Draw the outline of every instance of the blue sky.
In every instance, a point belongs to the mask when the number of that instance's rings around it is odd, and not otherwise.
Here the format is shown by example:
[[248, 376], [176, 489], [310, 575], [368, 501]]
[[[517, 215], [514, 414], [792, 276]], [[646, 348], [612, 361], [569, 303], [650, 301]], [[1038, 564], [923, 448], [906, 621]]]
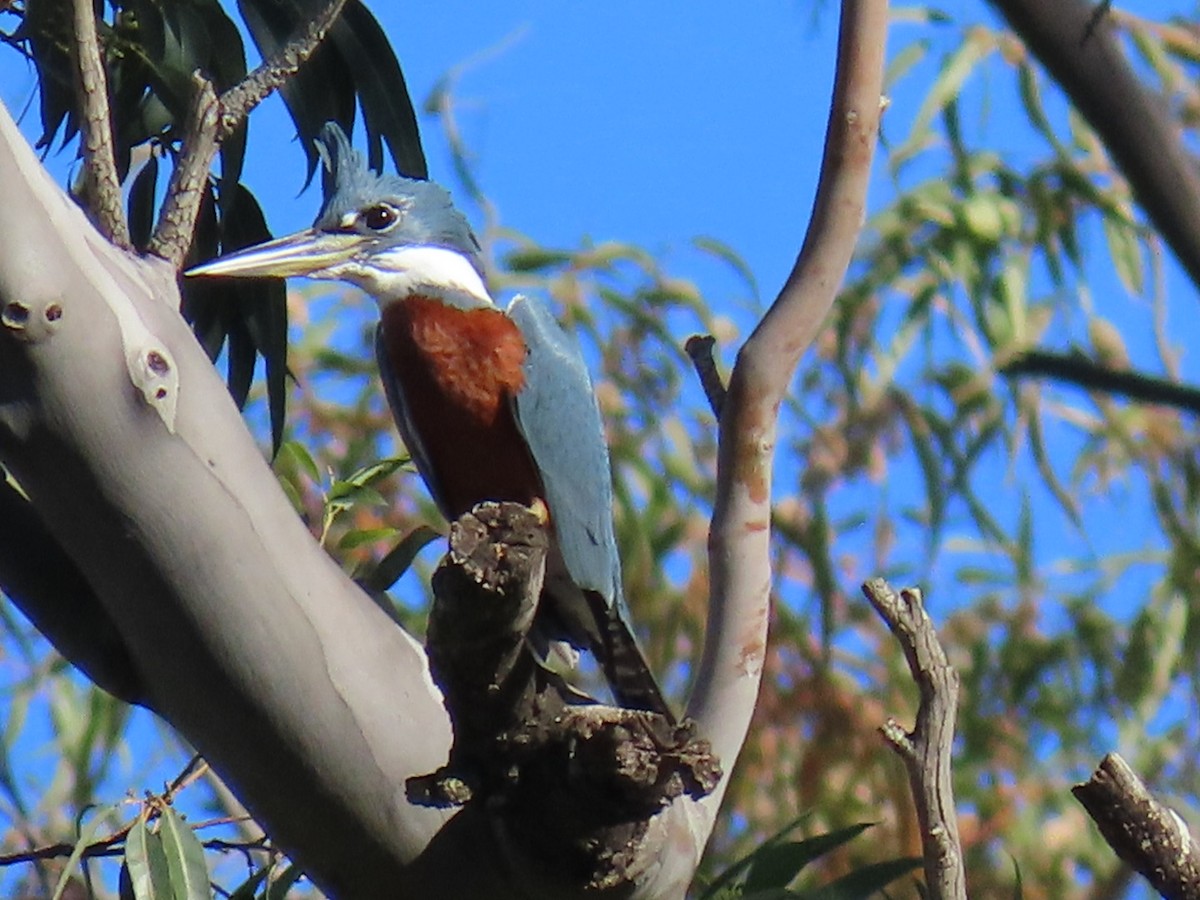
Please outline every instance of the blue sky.
[[[837, 22], [835, 4], [772, 0], [744, 3], [532, 0], [502, 3], [443, 0], [421, 12], [413, 4], [376, 2], [371, 5], [392, 40], [418, 107], [444, 75], [461, 66], [456, 93], [458, 118], [481, 185], [498, 209], [501, 223], [550, 245], [575, 246], [582, 237], [627, 241], [664, 255], [673, 272], [696, 279], [713, 305], [739, 299], [729, 274], [689, 249], [691, 239], [701, 234], [723, 240], [745, 258], [768, 301], [785, 278], [802, 239], [816, 182], [828, 105]], [[271, 99], [251, 118], [251, 150], [244, 177], [257, 193], [276, 234], [309, 225], [320, 201], [315, 189], [298, 196], [305, 176], [304, 160], [281, 104]], [[33, 72], [11, 52], [0, 52], [0, 99], [15, 115], [27, 109], [21, 127], [32, 140], [38, 132]], [[986, 78], [973, 87], [999, 151], [1020, 158], [1033, 143], [1020, 117], [991, 94]], [[903, 139], [928, 78], [915, 76], [898, 86], [884, 122], [885, 136], [895, 143]], [[455, 187], [442, 133], [426, 116], [421, 121], [432, 177]], [[962, 38], [957, 26], [923, 31], [934, 43], [926, 73]], [[944, 7], [954, 17], [995, 20], [987, 4], [962, 1]], [[1144, 14], [1191, 10], [1190, 3], [1128, 3]], [[877, 173], [870, 202], [876, 210], [893, 195], [889, 179]], [[890, 41], [893, 51], [918, 36], [916, 25], [896, 25]], [[1170, 294], [1187, 297], [1193, 292], [1169, 263]], [[59, 175], [70, 165], [67, 153], [47, 160]]]

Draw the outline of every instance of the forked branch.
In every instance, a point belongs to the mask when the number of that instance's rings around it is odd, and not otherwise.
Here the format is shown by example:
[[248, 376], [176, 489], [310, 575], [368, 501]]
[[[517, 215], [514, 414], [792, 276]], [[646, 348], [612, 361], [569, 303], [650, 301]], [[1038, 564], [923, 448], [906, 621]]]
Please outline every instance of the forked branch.
[[949, 664], [934, 627], [923, 606], [920, 591], [913, 589], [894, 590], [882, 579], [874, 579], [863, 585], [863, 592], [902, 646], [912, 677], [919, 688], [920, 702], [914, 727], [908, 732], [892, 718], [880, 729], [886, 741], [901, 758], [907, 771], [921, 830], [925, 876], [928, 894], [934, 900], [966, 900], [965, 874], [953, 792], [951, 764], [959, 684], [958, 672]]
[[113, 144], [113, 133], [106, 75], [99, 45], [93, 3], [89, 0], [73, 0], [75, 38], [74, 47], [77, 66], [77, 82], [81, 111], [81, 126], [84, 162], [84, 180], [88, 206], [101, 233], [112, 242], [123, 249], [131, 249], [130, 233], [121, 202], [121, 191], [116, 168]]
[[240, 125], [254, 108], [298, 71], [317, 49], [343, 9], [346, 0], [329, 0], [316, 17], [294, 38], [239, 83], [217, 97], [210, 82], [197, 73], [191, 114], [187, 127], [183, 151], [174, 171], [170, 188], [157, 226], [149, 244], [149, 252], [167, 260], [175, 269], [180, 266], [190, 244], [203, 193], [203, 185], [222, 141]]

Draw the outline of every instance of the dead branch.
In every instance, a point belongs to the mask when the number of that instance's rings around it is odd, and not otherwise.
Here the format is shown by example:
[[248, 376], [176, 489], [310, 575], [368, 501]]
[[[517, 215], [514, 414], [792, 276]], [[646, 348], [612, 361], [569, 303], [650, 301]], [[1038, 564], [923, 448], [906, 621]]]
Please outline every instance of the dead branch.
[[455, 733], [449, 762], [437, 772], [408, 779], [409, 799], [420, 804], [446, 807], [481, 804], [496, 816], [492, 825], [504, 831], [505, 843], [525, 864], [535, 860], [555, 882], [593, 889], [614, 887], [632, 881], [649, 820], [679, 796], [701, 797], [716, 785], [721, 771], [707, 743], [696, 738], [689, 722], [676, 727], [658, 714], [599, 705], [538, 664], [525, 645], [541, 588], [547, 544], [544, 518], [516, 503], [484, 503], [452, 525], [449, 552], [434, 577], [435, 602], [431, 611], [427, 642], [431, 673], [442, 688]]
[[690, 336], [685, 345], [685, 350], [692, 362], [714, 416], [719, 420], [727, 392], [727, 389], [718, 370], [714, 355], [716, 340], [712, 335], [697, 335]]
[[863, 585], [863, 592], [902, 646], [912, 677], [919, 688], [920, 702], [913, 731], [908, 732], [892, 718], [880, 729], [886, 741], [901, 758], [907, 770], [921, 830], [925, 876], [929, 896], [935, 900], [966, 900], [965, 874], [953, 793], [951, 764], [959, 684], [959, 674], [949, 664], [934, 627], [925, 610], [919, 589], [904, 589], [897, 593], [882, 579], [874, 579]]
[[1118, 754], [1111, 753], [1105, 756], [1089, 780], [1072, 788], [1072, 793], [1093, 819], [1106, 841], [1118, 856], [1146, 878], [1163, 897], [1179, 900], [1200, 898], [1200, 850], [1186, 825], [1176, 813], [1156, 800], [1137, 775]]

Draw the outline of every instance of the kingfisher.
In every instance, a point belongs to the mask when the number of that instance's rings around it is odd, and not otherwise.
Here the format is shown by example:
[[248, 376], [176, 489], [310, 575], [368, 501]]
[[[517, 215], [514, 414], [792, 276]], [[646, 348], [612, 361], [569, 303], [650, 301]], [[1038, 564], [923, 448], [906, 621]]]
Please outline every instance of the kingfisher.
[[187, 276], [292, 277], [345, 280], [373, 296], [381, 313], [374, 343], [380, 374], [398, 431], [439, 510], [451, 522], [484, 501], [514, 501], [525, 505], [546, 504], [551, 534], [545, 581], [531, 633], [539, 645], [562, 641], [593, 654], [620, 706], [653, 711], [675, 721], [632, 632], [623, 593], [612, 516], [612, 483], [602, 421], [588, 370], [577, 345], [542, 302], [520, 295], [502, 309], [485, 286], [480, 246], [465, 216], [454, 206], [449, 193], [434, 182], [374, 173], [337, 124], [327, 123], [316, 140], [323, 163], [323, 204], [312, 228], [234, 252], [187, 271]]

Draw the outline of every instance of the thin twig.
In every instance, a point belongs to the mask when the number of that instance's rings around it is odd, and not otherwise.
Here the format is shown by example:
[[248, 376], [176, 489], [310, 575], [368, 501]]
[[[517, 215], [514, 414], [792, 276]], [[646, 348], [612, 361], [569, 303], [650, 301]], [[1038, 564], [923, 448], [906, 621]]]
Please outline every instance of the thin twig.
[[1041, 376], [1076, 385], [1087, 390], [1123, 395], [1135, 401], [1169, 406], [1200, 415], [1200, 389], [1171, 380], [1134, 371], [1113, 370], [1078, 352], [1058, 353], [1043, 351], [1028, 351], [1018, 355], [1001, 367], [1000, 372], [1007, 376]]
[[713, 414], [719, 420], [726, 395], [727, 389], [718, 370], [714, 356], [716, 340], [712, 335], [697, 335], [690, 336], [685, 345], [685, 349], [694, 366]]
[[330, 0], [317, 17], [312, 20], [301, 34], [291, 40], [267, 61], [258, 67], [240, 82], [223, 93], [220, 99], [221, 110], [217, 140], [221, 141], [236, 129], [250, 112], [275, 90], [288, 81], [313, 54], [342, 11], [346, 0]]
[[342, 10], [346, 0], [331, 0], [307, 26], [302, 33], [285, 44], [278, 52], [218, 98], [211, 82], [198, 72], [193, 77], [195, 91], [182, 153], [177, 163], [159, 221], [148, 248], [150, 252], [168, 261], [176, 268], [180, 266], [190, 245], [206, 179], [220, 144], [241, 124], [252, 109], [295, 74], [315, 51]]
[[78, 74], [77, 84], [82, 112], [81, 130], [83, 138], [85, 181], [89, 207], [102, 234], [114, 244], [125, 250], [132, 247], [127, 220], [122, 207], [120, 183], [117, 175], [113, 145], [113, 134], [106, 76], [100, 50], [92, 0], [74, 0], [75, 50]]
[[936, 900], [966, 900], [965, 874], [953, 795], [951, 761], [959, 683], [959, 675], [950, 665], [917, 589], [894, 590], [882, 579], [873, 579], [863, 585], [863, 592], [901, 645], [921, 698], [914, 728], [909, 733], [892, 718], [880, 730], [887, 742], [903, 761], [907, 771], [921, 829], [924, 864], [928, 896]]
[[209, 171], [217, 150], [216, 132], [219, 104], [211, 82], [197, 73], [193, 77], [193, 99], [185, 132], [184, 149], [174, 168], [162, 211], [147, 248], [148, 252], [167, 260], [175, 269], [180, 266], [190, 246]]
[[1119, 857], [1144, 876], [1164, 898], [1200, 898], [1200, 850], [1185, 824], [1178, 815], [1155, 799], [1137, 775], [1119, 755], [1111, 753], [1105, 756], [1089, 780], [1072, 788], [1072, 792], [1095, 822], [1105, 840]]

